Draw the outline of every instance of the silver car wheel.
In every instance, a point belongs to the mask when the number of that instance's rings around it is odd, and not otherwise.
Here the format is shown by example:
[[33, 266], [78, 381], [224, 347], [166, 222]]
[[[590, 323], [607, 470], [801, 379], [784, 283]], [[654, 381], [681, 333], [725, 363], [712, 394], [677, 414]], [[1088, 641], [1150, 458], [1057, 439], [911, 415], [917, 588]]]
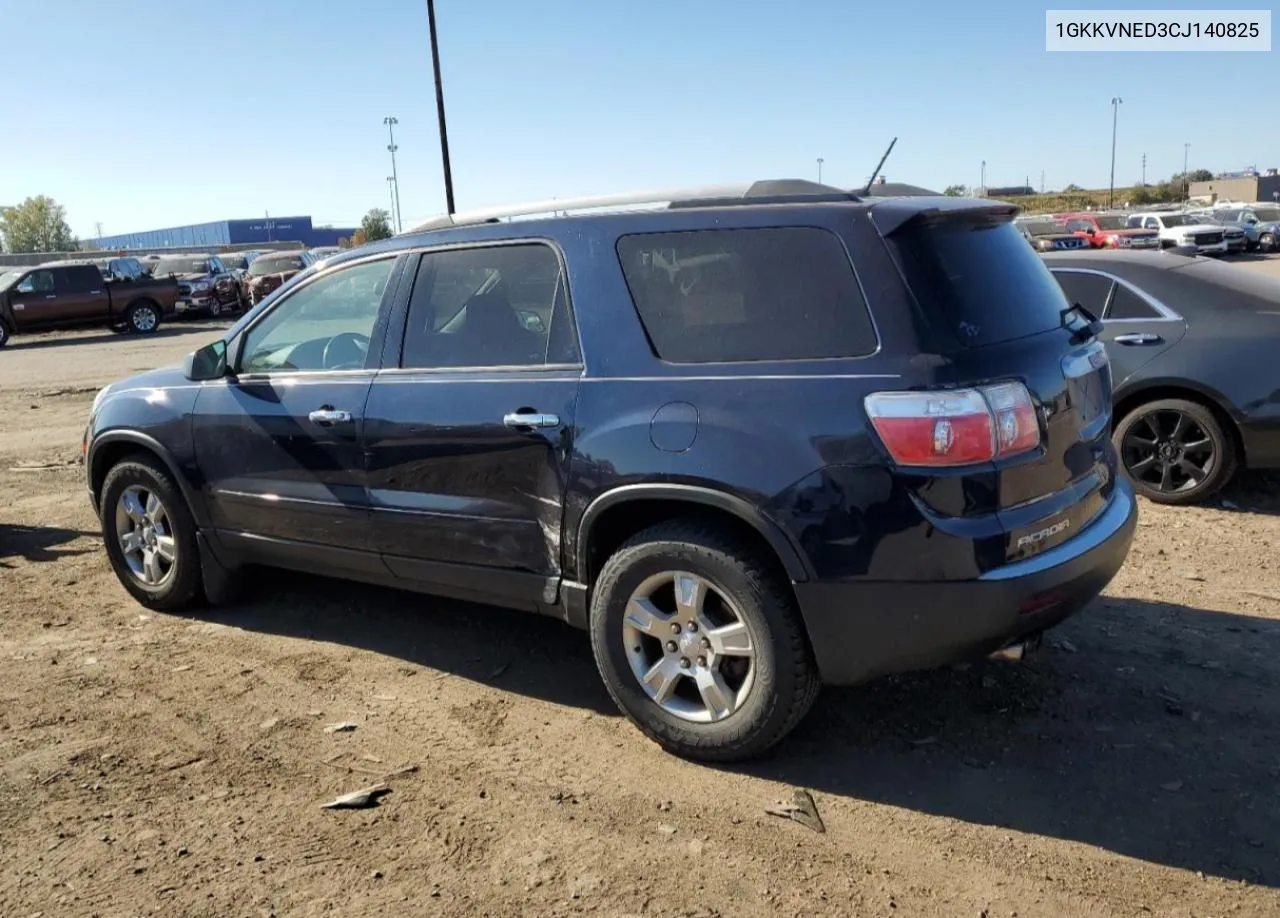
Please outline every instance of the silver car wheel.
[[157, 316], [155, 312], [151, 307], [145, 306], [135, 307], [132, 316], [132, 323], [135, 329], [142, 332], [148, 332], [154, 329], [157, 323]]
[[121, 493], [115, 512], [115, 526], [119, 543], [125, 562], [135, 578], [148, 587], [162, 586], [173, 575], [178, 557], [177, 545], [172, 533], [167, 511], [157, 494], [140, 485], [131, 485]]
[[724, 592], [704, 577], [685, 571], [669, 571], [647, 578], [631, 595], [623, 618], [621, 638], [633, 673], [642, 689], [664, 712], [693, 723], [709, 723], [724, 720], [744, 705], [754, 686], [757, 639], [746, 620]]

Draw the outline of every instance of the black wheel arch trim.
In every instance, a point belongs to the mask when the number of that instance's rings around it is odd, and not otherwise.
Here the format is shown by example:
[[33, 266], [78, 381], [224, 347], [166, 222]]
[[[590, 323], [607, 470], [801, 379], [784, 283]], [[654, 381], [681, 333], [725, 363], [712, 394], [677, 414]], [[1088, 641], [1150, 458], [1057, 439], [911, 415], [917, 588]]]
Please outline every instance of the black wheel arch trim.
[[1137, 408], [1143, 400], [1141, 397], [1150, 393], [1153, 397], [1144, 400], [1178, 396], [1158, 394], [1162, 390], [1181, 390], [1193, 396], [1197, 396], [1225, 414], [1238, 427], [1243, 416], [1224, 395], [1211, 387], [1183, 378], [1175, 377], [1165, 378], [1152, 376], [1122, 387], [1113, 393], [1113, 403], [1118, 404], [1138, 399]]
[[624, 503], [653, 500], [684, 502], [728, 512], [753, 528], [771, 546], [792, 582], [806, 582], [814, 578], [803, 553], [782, 527], [761, 513], [759, 509], [744, 499], [710, 487], [681, 484], [632, 484], [619, 486], [596, 497], [585, 509], [577, 525], [576, 570], [579, 581], [590, 587], [589, 545], [591, 528], [605, 511]]
[[131, 430], [112, 430], [95, 436], [90, 444], [86, 461], [87, 478], [96, 504], [102, 497], [92, 483], [100, 478], [104, 481], [108, 470], [102, 469], [102, 476], [98, 475], [102, 447], [116, 443], [129, 443], [154, 454], [166, 468], [184, 497], [198, 528], [207, 528], [208, 522], [204, 506], [196, 492], [181, 473], [179, 464], [170, 451], [157, 440], [147, 434]]

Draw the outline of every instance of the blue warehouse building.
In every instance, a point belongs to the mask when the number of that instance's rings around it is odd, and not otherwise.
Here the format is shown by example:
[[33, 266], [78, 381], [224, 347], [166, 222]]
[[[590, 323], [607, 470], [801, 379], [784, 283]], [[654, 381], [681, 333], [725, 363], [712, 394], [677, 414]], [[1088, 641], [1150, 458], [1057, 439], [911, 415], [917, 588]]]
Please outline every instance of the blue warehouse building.
[[197, 249], [233, 245], [247, 245], [275, 242], [300, 242], [306, 247], [337, 246], [339, 238], [350, 237], [356, 228], [346, 227], [314, 226], [310, 216], [295, 216], [228, 220], [101, 237], [90, 241], [97, 247], [103, 249], [142, 250], [172, 248], [188, 248]]

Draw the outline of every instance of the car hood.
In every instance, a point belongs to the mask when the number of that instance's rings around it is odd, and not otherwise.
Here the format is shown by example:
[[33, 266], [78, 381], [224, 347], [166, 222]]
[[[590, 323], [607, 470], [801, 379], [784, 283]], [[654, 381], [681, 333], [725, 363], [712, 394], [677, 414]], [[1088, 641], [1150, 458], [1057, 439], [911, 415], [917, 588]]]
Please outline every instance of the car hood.
[[1158, 235], [1157, 231], [1152, 229], [1138, 228], [1121, 228], [1123, 229], [1099, 230], [1100, 233], [1106, 235], [1119, 235], [1133, 237], [1145, 237]]
[[192, 282], [210, 279], [212, 275], [205, 273], [184, 273], [182, 274], [176, 274], [173, 276], [180, 281], [187, 282]]
[[189, 385], [190, 381], [185, 375], [183, 366], [181, 363], [155, 369], [120, 380], [107, 387], [111, 392], [126, 388], [133, 389], [144, 389], [149, 388], [162, 389], [179, 385]]

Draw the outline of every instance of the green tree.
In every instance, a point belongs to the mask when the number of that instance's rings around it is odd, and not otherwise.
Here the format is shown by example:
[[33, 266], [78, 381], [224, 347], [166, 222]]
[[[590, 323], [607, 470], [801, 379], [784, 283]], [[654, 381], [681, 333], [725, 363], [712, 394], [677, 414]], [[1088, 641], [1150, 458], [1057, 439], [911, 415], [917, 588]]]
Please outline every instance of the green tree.
[[65, 219], [65, 209], [50, 197], [40, 195], [28, 198], [19, 205], [5, 209], [0, 215], [0, 233], [4, 238], [6, 248], [12, 253], [27, 253], [73, 251], [78, 248], [78, 243]]
[[965, 195], [966, 191], [965, 186], [957, 184], [953, 184], [946, 187], [943, 192], [943, 195], [948, 196], [961, 197]]
[[361, 222], [361, 230], [363, 231], [364, 241], [369, 242], [390, 238], [394, 235], [390, 222], [389, 214], [385, 209], [373, 208], [365, 215]]
[[1077, 185], [1073, 183], [1066, 185], [1062, 192], [1066, 193], [1078, 193], [1084, 191], [1084, 189]]

